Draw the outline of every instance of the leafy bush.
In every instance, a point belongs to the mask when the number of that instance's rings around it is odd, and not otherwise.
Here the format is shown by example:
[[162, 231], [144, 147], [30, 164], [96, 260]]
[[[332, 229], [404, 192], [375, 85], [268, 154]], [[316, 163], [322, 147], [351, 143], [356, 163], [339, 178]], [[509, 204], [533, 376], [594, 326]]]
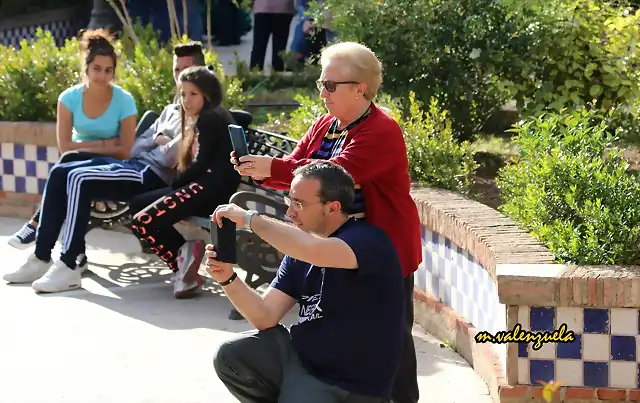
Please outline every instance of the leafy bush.
[[513, 164], [507, 166], [500, 171], [498, 181], [506, 203], [500, 208], [504, 213], [519, 223], [548, 247], [560, 262], [580, 264], [622, 264], [637, 263], [640, 257], [640, 250], [637, 246], [640, 242], [640, 182], [638, 176], [627, 171], [628, 165], [617, 148], [611, 145], [616, 139], [609, 129], [609, 116], [601, 116], [597, 112], [584, 109], [573, 113], [547, 114], [527, 120], [512, 130], [517, 134], [514, 140], [519, 147], [521, 154]]
[[458, 191], [462, 193], [469, 193], [473, 182], [472, 176], [477, 167], [474, 157], [474, 153], [468, 141], [458, 142], [453, 135], [452, 125], [448, 112], [440, 108], [436, 99], [431, 99], [428, 109], [423, 110], [423, 106], [412, 91], [409, 96], [409, 117], [399, 122], [404, 132], [409, 164], [409, 173], [413, 181], [417, 182], [423, 185]]
[[326, 109], [320, 97], [319, 96], [311, 97], [304, 95], [295, 95], [293, 99], [301, 105], [291, 113], [287, 129], [287, 135], [297, 139], [302, 138], [307, 131], [316, 120], [321, 116], [326, 113]]
[[[0, 121], [55, 121], [57, 96], [65, 89], [81, 81], [81, 61], [78, 56], [79, 42], [74, 38], [67, 41], [63, 47], [57, 47], [50, 33], [39, 30], [35, 41], [30, 44], [23, 42], [20, 50], [0, 46], [0, 98]], [[158, 43], [157, 36], [150, 26], [143, 28], [138, 25], [135, 30], [141, 40], [138, 44], [134, 44], [126, 37], [116, 43], [116, 50], [120, 54], [116, 75], [116, 83], [132, 93], [136, 101], [140, 115], [150, 109], [159, 111], [171, 101], [176, 93], [172, 70], [172, 45], [163, 46]], [[238, 78], [225, 76], [222, 66], [215, 53], [208, 51], [204, 54], [207, 62], [213, 65], [225, 88], [224, 106], [231, 108], [241, 107], [245, 100], [241, 82]]]
[[596, 100], [596, 107], [605, 109], [637, 99], [639, 93], [638, 44], [640, 40], [640, 12], [628, 7], [624, 0], [613, 3], [607, 0], [558, 0], [540, 1], [518, 0], [366, 0], [323, 0], [321, 5], [315, 4], [313, 15], [320, 20], [322, 7], [328, 7], [332, 13], [332, 23], [342, 40], [354, 40], [365, 44], [375, 51], [385, 67], [384, 91], [398, 97], [414, 90], [418, 99], [425, 103], [434, 96], [450, 114], [455, 134], [467, 138], [482, 129], [488, 119], [510, 99], [517, 99], [520, 112], [534, 116], [545, 110], [558, 111], [564, 108], [578, 108]]
[[316, 65], [305, 65], [301, 67], [290, 67], [291, 72], [279, 72], [268, 75], [256, 68], [252, 70], [249, 68], [248, 63], [236, 57], [235, 64], [237, 77], [243, 82], [243, 88], [247, 91], [254, 91], [258, 89], [264, 89], [273, 91], [290, 88], [311, 89], [316, 89], [316, 80], [319, 78], [321, 69]]
[[526, 0], [505, 0], [513, 7], [522, 27], [511, 43], [514, 53], [524, 56], [511, 59], [510, 63], [502, 64], [501, 74], [505, 79], [504, 85], [512, 88], [520, 111], [528, 115], [537, 115], [544, 111], [559, 111], [566, 108], [579, 108], [595, 101], [596, 107], [606, 110], [617, 105], [633, 102], [640, 93], [640, 55], [638, 48], [640, 37], [640, 11], [633, 11], [623, 2], [613, 3], [601, 0], [553, 0], [542, 2], [533, 2]]
[[[384, 72], [383, 91], [395, 97], [402, 97], [413, 90], [418, 100], [428, 105], [431, 98], [436, 98], [441, 106], [449, 112], [454, 134], [467, 138], [479, 131], [487, 120], [509, 100], [509, 89], [497, 86], [499, 80], [493, 73], [493, 63], [507, 63], [511, 56], [510, 37], [518, 28], [515, 17], [508, 14], [509, 10], [498, 1], [490, 0], [379, 0], [322, 0], [332, 13], [332, 23], [342, 40], [354, 40], [369, 46], [383, 62]], [[315, 15], [320, 19], [320, 14], [316, 10]]]
[[[404, 133], [409, 163], [409, 173], [412, 180], [426, 186], [431, 186], [468, 193], [472, 184], [472, 176], [477, 166], [473, 157], [473, 152], [468, 142], [459, 143], [454, 137], [451, 122], [446, 111], [440, 109], [436, 100], [432, 99], [428, 110], [423, 111], [422, 105], [411, 91], [407, 101], [409, 113], [407, 118], [403, 118], [401, 103], [387, 94], [380, 94], [376, 99], [376, 104], [398, 122]], [[294, 98], [301, 106], [291, 113], [290, 118], [286, 125], [288, 136], [300, 139], [308, 129], [326, 110], [320, 98], [298, 95]], [[280, 122], [285, 118], [282, 114], [277, 120], [269, 116], [271, 123]]]
[[38, 39], [30, 46], [26, 41], [22, 41], [20, 50], [0, 46], [0, 113], [0, 120], [19, 121], [50, 121], [55, 120], [57, 98], [62, 91], [80, 80], [80, 62], [77, 56], [78, 42], [74, 39], [68, 41], [66, 46], [58, 49], [51, 34], [38, 29], [37, 34]]

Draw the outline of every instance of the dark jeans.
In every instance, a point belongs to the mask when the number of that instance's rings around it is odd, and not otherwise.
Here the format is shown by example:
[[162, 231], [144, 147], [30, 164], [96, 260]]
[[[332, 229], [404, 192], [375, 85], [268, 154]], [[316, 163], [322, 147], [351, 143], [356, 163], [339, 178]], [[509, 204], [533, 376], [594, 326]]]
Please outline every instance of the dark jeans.
[[405, 302], [405, 320], [406, 320], [402, 351], [399, 365], [392, 393], [394, 403], [417, 403], [419, 398], [419, 391], [417, 379], [417, 361], [414, 342], [412, 334], [412, 330], [414, 318], [414, 302], [413, 298], [414, 280], [413, 274], [404, 278]]
[[104, 156], [85, 160], [57, 164], [52, 168], [43, 193], [39, 226], [37, 230], [35, 254], [38, 259], [48, 262], [51, 258], [51, 253], [65, 222], [62, 244], [62, 253], [60, 259], [71, 269], [75, 269], [77, 257], [85, 251], [85, 236], [90, 218], [91, 202], [96, 199], [104, 199], [118, 201], [129, 201], [134, 195], [146, 192], [166, 185], [149, 167], [135, 160], [123, 161]]
[[216, 193], [209, 185], [205, 175], [201, 180], [189, 184], [179, 189], [164, 188], [140, 195], [132, 199], [131, 208], [135, 213], [131, 226], [133, 233], [175, 272], [177, 268], [176, 260], [180, 249], [186, 241], [182, 235], [174, 228], [175, 224], [191, 216], [209, 216], [219, 204], [227, 202], [216, 197]]
[[293, 15], [289, 14], [269, 13], [257, 13], [254, 17], [253, 45], [251, 53], [250, 64], [250, 68], [258, 67], [262, 71], [264, 66], [266, 51], [270, 36], [272, 36], [272, 66], [275, 71], [284, 71], [284, 63], [280, 55], [286, 49], [290, 27]]
[[221, 345], [214, 358], [214, 366], [216, 373], [234, 397], [243, 403], [389, 403], [389, 399], [367, 397], [350, 393], [337, 387], [325, 383], [308, 373], [301, 364], [298, 356], [292, 345], [288, 331], [282, 324], [263, 331], [244, 332], [235, 339]]

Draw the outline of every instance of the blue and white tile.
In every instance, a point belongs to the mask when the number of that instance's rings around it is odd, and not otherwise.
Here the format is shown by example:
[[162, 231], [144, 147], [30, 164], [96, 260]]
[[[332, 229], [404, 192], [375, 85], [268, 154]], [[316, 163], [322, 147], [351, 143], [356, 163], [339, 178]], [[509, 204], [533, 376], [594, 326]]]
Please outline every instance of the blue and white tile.
[[559, 359], [572, 359], [581, 360], [583, 356], [582, 352], [583, 350], [582, 334], [574, 334], [575, 338], [574, 342], [566, 343], [558, 343], [556, 349], [556, 357]]
[[586, 361], [610, 361], [610, 339], [609, 335], [601, 334], [592, 334], [584, 333], [582, 336], [582, 358]]
[[610, 334], [610, 326], [609, 311], [608, 309], [594, 308], [584, 308], [584, 333], [589, 333]]
[[575, 333], [582, 333], [584, 328], [583, 313], [582, 308], [570, 307], [557, 307], [556, 310], [556, 324], [558, 328], [563, 324], [567, 324], [567, 330], [573, 331]]
[[532, 331], [553, 331], [555, 328], [555, 309], [548, 307], [530, 307], [530, 327]]
[[13, 161], [14, 171], [14, 175], [17, 177], [26, 177], [27, 175], [26, 161], [23, 159], [14, 159]]
[[25, 178], [26, 184], [25, 182], [26, 188], [26, 193], [35, 194], [39, 194], [38, 178], [30, 176]]
[[530, 383], [529, 366], [529, 360], [525, 358], [518, 358], [518, 384], [522, 384], [525, 385]]
[[530, 310], [529, 306], [520, 306], [518, 309], [518, 319], [517, 317], [518, 322], [522, 327], [523, 330], [530, 330]]
[[37, 159], [37, 146], [32, 144], [28, 144], [24, 146], [25, 158], [24, 156], [25, 160], [34, 161], [38, 160]]
[[638, 310], [625, 308], [611, 308], [610, 319], [611, 335], [625, 335], [634, 336], [638, 334]]
[[545, 343], [537, 350], [533, 350], [533, 343], [529, 343], [529, 350], [528, 354], [530, 359], [551, 360], [556, 360], [556, 349], [558, 345], [555, 343]]
[[583, 361], [583, 368], [584, 386], [589, 387], [607, 387], [609, 384], [609, 362], [603, 362]]
[[14, 158], [14, 144], [12, 143], [4, 143], [0, 144], [0, 157], [4, 160], [13, 160]]
[[564, 386], [584, 386], [583, 372], [583, 368], [582, 361], [578, 360], [573, 360], [557, 359], [556, 362], [556, 369], [558, 377], [562, 378], [561, 381]]
[[16, 190], [16, 179], [14, 175], [7, 175], [3, 174], [2, 177], [2, 190], [10, 192], [15, 192]]
[[610, 382], [609, 386], [617, 388], [638, 388], [637, 367], [639, 365], [635, 362], [627, 362], [613, 361], [609, 363], [610, 368], [609, 381]]
[[60, 155], [57, 148], [55, 147], [47, 147], [47, 162], [52, 163], [56, 163], [58, 160]]
[[556, 379], [555, 372], [555, 360], [529, 360], [529, 376], [531, 384], [538, 384], [542, 381], [545, 382], [549, 382]]
[[637, 352], [637, 343], [636, 336], [628, 336], [610, 335], [610, 354], [611, 360], [616, 361], [631, 361], [635, 362], [638, 355]]

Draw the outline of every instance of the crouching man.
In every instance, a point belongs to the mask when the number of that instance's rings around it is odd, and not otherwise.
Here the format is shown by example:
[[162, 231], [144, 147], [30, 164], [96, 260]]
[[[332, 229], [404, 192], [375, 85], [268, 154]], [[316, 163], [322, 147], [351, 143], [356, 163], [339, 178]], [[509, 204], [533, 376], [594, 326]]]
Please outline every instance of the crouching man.
[[[233, 204], [218, 207], [212, 216], [220, 226], [223, 216], [253, 232], [285, 255], [275, 278], [263, 296], [256, 295], [235, 273], [232, 265], [217, 261], [213, 248], [210, 244], [206, 251], [208, 272], [220, 283], [233, 305], [258, 329], [221, 345], [214, 358], [214, 366], [218, 376], [234, 396], [242, 403], [276, 402], [283, 403], [385, 403], [390, 401], [392, 387], [401, 351], [404, 322], [402, 270], [395, 249], [383, 230], [349, 218], [344, 206], [351, 206], [354, 198], [354, 181], [344, 169], [329, 161], [313, 162], [294, 171], [287, 213], [296, 226], [262, 216], [254, 211], [246, 211]], [[278, 323], [297, 302], [299, 306], [299, 320], [290, 330]]]

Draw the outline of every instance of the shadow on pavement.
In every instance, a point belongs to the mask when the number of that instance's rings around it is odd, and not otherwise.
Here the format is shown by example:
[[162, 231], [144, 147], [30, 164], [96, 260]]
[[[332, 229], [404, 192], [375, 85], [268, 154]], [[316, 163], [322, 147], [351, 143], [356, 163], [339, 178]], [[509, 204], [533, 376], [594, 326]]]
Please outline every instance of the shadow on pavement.
[[[87, 238], [89, 262], [89, 270], [83, 278], [83, 289], [57, 294], [40, 295], [41, 298], [58, 298], [82, 300], [95, 306], [150, 325], [163, 330], [210, 330], [235, 333], [254, 329], [246, 320], [234, 321], [227, 318], [232, 306], [219, 286], [209, 279], [202, 291], [193, 298], [179, 301], [173, 297], [170, 279], [171, 273], [163, 262], [153, 255], [145, 255], [140, 252], [139, 245], [133, 236], [116, 234], [98, 230], [88, 234]], [[418, 372], [421, 377], [432, 375], [450, 366], [467, 366], [466, 362], [453, 351], [436, 340], [417, 331], [414, 338], [418, 360]], [[15, 231], [18, 223], [14, 221], [11, 225], [0, 225], [0, 234], [10, 235]], [[297, 306], [283, 320], [283, 324], [290, 325], [297, 321]], [[126, 339], [126, 327], [118, 337]]]
[[[128, 286], [120, 287], [101, 277], [91, 273], [88, 278], [108, 289], [107, 295], [81, 290], [60, 294], [42, 295], [46, 298], [66, 297], [82, 300], [131, 318], [165, 330], [182, 330], [205, 329], [236, 333], [255, 329], [246, 319], [238, 321], [227, 319], [232, 306], [221, 288], [209, 278], [202, 291], [192, 298], [180, 300], [175, 299], [172, 294], [172, 286], [169, 282], [169, 275], [159, 275], [146, 268], [132, 267], [130, 271], [143, 281], [139, 286], [130, 287]], [[418, 375], [428, 376], [439, 371], [445, 366], [454, 365], [468, 367], [467, 362], [446, 346], [438, 341], [420, 334], [419, 330], [413, 333], [418, 361]], [[289, 326], [297, 321], [297, 305], [285, 317], [282, 323]], [[132, 275], [119, 276], [116, 270], [111, 270], [109, 275], [120, 282], [124, 282], [122, 276], [129, 282], [133, 279]], [[150, 273], [149, 278], [143, 273]]]

